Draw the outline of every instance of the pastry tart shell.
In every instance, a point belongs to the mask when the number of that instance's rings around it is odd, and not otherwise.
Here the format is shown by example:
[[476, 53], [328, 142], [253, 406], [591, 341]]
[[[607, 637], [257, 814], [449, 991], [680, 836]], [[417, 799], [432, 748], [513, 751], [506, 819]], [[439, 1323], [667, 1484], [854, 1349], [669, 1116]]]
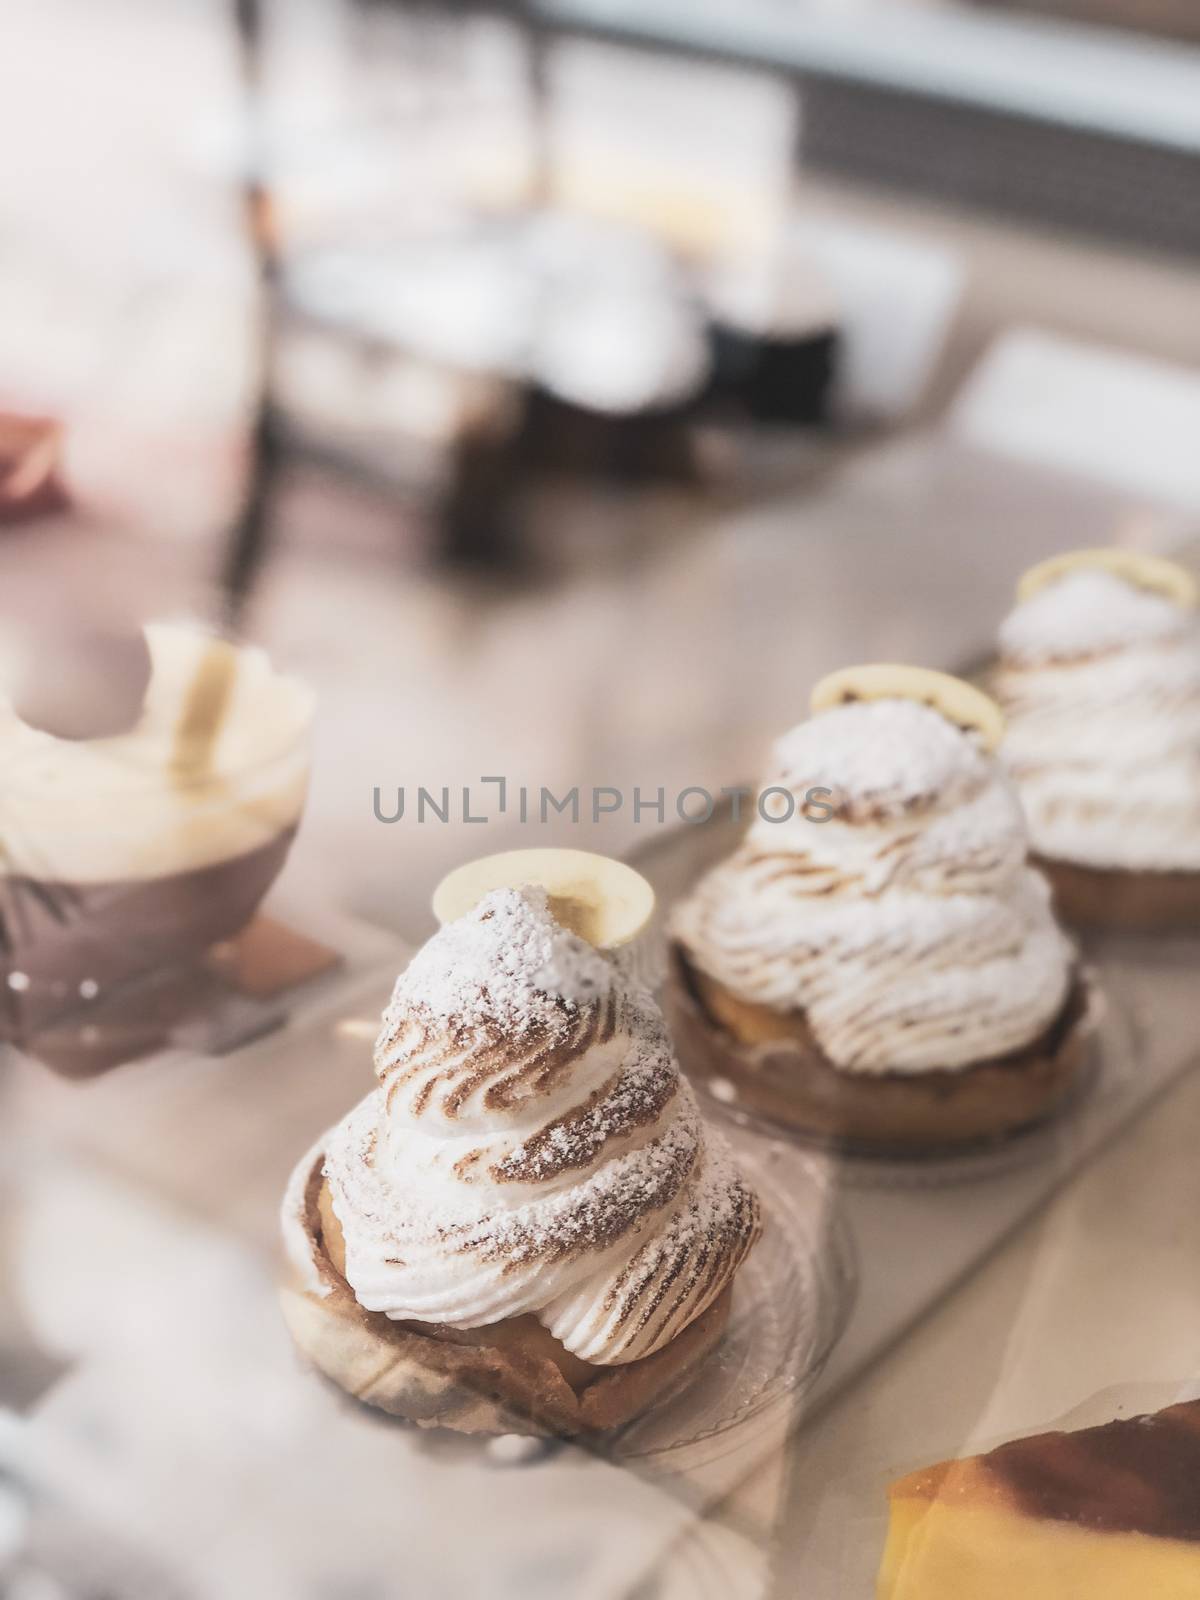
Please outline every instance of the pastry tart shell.
[[332, 1210], [323, 1198], [323, 1150], [306, 1155], [303, 1182], [292, 1186], [302, 1213], [289, 1219], [293, 1241], [303, 1239], [308, 1260], [295, 1262], [280, 1294], [285, 1321], [300, 1352], [329, 1380], [358, 1400], [421, 1427], [443, 1427], [465, 1433], [567, 1437], [601, 1435], [628, 1422], [689, 1382], [721, 1338], [729, 1315], [732, 1285], [666, 1346], [648, 1356], [619, 1366], [597, 1366], [574, 1357], [529, 1315], [473, 1330], [399, 1322], [363, 1308], [335, 1263], [342, 1258], [341, 1240], [326, 1237]]
[[1134, 871], [1100, 868], [1038, 857], [1034, 862], [1051, 883], [1056, 913], [1063, 922], [1080, 929], [1132, 933], [1200, 931], [1200, 871]]
[[940, 1155], [992, 1143], [1043, 1121], [1061, 1107], [1081, 1078], [1098, 1009], [1098, 997], [1087, 975], [1078, 972], [1065, 1005], [1051, 1027], [1022, 1051], [964, 1068], [919, 1071], [852, 1072], [836, 1067], [819, 1047], [802, 1012], [783, 1013], [743, 999], [694, 967], [677, 944], [672, 949], [664, 1006], [684, 1071], [723, 1099], [805, 1136], [854, 1152], [891, 1156]]

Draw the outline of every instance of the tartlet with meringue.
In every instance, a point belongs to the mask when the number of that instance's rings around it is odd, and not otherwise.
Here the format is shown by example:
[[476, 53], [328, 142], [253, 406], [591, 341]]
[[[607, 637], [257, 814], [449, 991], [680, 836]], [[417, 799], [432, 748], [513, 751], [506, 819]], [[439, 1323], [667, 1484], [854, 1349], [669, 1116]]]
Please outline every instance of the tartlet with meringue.
[[733, 1278], [760, 1231], [759, 1206], [720, 1136], [705, 1127], [655, 1002], [613, 960], [557, 920], [545, 887], [496, 887], [424, 945], [396, 984], [374, 1053], [379, 1085], [298, 1163], [284, 1203], [284, 1233], [291, 1274], [284, 1291], [285, 1316], [300, 1350], [328, 1377], [355, 1397], [411, 1422], [469, 1432], [572, 1436], [618, 1427], [685, 1383], [719, 1341], [728, 1318]]
[[1033, 851], [1053, 886], [1059, 914], [1076, 926], [1140, 932], [1200, 926], [1200, 634], [1196, 614], [1196, 583], [1188, 571], [1162, 558], [1114, 548], [1073, 552], [1036, 567], [1020, 581], [1017, 604], [1000, 629], [1000, 659], [989, 684], [1004, 709], [1007, 726], [1002, 752], [1027, 813]]
[[778, 740], [753, 822], [737, 851], [709, 872], [672, 913], [668, 1014], [684, 1066], [726, 1099], [809, 1136], [874, 1153], [936, 1152], [992, 1141], [1044, 1119], [1069, 1095], [1084, 1060], [1092, 997], [1071, 945], [1054, 922], [1047, 883], [1029, 863], [1021, 807], [994, 753], [1003, 722], [992, 701], [962, 681], [921, 669], [877, 665], [835, 673], [813, 691], [813, 717]]

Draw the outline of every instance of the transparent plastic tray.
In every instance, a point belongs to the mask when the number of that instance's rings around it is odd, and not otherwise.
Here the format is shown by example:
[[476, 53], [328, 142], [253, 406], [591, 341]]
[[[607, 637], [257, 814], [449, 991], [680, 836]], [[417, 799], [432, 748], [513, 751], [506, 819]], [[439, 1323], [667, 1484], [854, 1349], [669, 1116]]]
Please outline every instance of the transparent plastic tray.
[[[1045, 1124], [992, 1146], [949, 1157], [889, 1160], [809, 1148], [807, 1156], [842, 1202], [859, 1260], [859, 1288], [845, 1332], [805, 1402], [812, 1408], [845, 1384], [945, 1296], [975, 1266], [1034, 1214], [1198, 1058], [1190, 1018], [1196, 972], [1200, 970], [1200, 938], [1109, 938], [1084, 941], [1081, 954], [1097, 982], [1102, 1004], [1088, 1072], [1059, 1114]], [[647, 972], [665, 971], [666, 922], [674, 903], [705, 870], [730, 852], [742, 831], [720, 810], [709, 823], [663, 831], [628, 858], [653, 883], [659, 903], [641, 960]], [[750, 1136], [779, 1140], [789, 1137], [731, 1104], [707, 1097], [707, 1104]]]

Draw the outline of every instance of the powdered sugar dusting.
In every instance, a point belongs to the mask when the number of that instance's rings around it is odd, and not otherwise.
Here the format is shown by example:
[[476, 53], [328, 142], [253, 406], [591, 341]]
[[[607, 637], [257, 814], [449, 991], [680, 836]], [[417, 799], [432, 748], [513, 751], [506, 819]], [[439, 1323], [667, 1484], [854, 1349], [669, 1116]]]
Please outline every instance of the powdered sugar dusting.
[[1000, 635], [1002, 655], [1014, 662], [1068, 660], [1179, 635], [1192, 625], [1192, 613], [1165, 596], [1137, 586], [1107, 570], [1086, 568], [1076, 571], [1042, 589], [1014, 609], [1002, 625]]
[[658, 1139], [604, 1163], [584, 1183], [504, 1214], [482, 1219], [468, 1234], [461, 1247], [479, 1249], [486, 1257], [515, 1263], [552, 1259], [581, 1250], [600, 1250], [612, 1244], [650, 1212], [660, 1210], [680, 1192], [694, 1162], [700, 1139], [699, 1118], [690, 1110], [672, 1120]]
[[534, 885], [490, 891], [469, 913], [442, 928], [415, 956], [395, 986], [388, 1015], [417, 1006], [436, 1017], [468, 1026], [489, 1021], [509, 1029], [544, 1020], [557, 1003], [572, 1011], [608, 996], [614, 977], [612, 965], [592, 946], [560, 925], [550, 912], [546, 890]]
[[541, 1128], [521, 1142], [489, 1170], [494, 1178], [534, 1181], [588, 1165], [607, 1146], [653, 1121], [666, 1107], [677, 1087], [678, 1071], [663, 1028], [657, 1026], [644, 1038], [635, 1037], [622, 1069], [615, 1081], [579, 1108]]
[[794, 790], [800, 799], [810, 788], [821, 786], [833, 791], [833, 802], [848, 811], [897, 812], [925, 803], [950, 798], [984, 781], [991, 769], [989, 761], [973, 738], [930, 707], [905, 699], [885, 699], [841, 706], [802, 723], [778, 740], [772, 749], [772, 783]]

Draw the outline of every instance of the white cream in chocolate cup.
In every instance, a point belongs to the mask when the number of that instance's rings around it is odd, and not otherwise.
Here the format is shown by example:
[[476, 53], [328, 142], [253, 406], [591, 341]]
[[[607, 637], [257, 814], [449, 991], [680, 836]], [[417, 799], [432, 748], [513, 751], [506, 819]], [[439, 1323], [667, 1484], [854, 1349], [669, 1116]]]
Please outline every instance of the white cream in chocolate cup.
[[0, 804], [0, 892], [5, 1033], [19, 1037], [48, 1021], [87, 1006], [130, 978], [196, 961], [208, 947], [244, 929], [283, 866], [300, 820], [308, 785], [313, 695], [300, 682], [275, 670], [263, 650], [230, 643], [196, 623], [152, 623], [145, 628], [150, 675], [139, 717], [130, 731], [97, 739], [63, 739], [24, 722], [7, 698], [0, 698], [0, 757], [6, 772]]

